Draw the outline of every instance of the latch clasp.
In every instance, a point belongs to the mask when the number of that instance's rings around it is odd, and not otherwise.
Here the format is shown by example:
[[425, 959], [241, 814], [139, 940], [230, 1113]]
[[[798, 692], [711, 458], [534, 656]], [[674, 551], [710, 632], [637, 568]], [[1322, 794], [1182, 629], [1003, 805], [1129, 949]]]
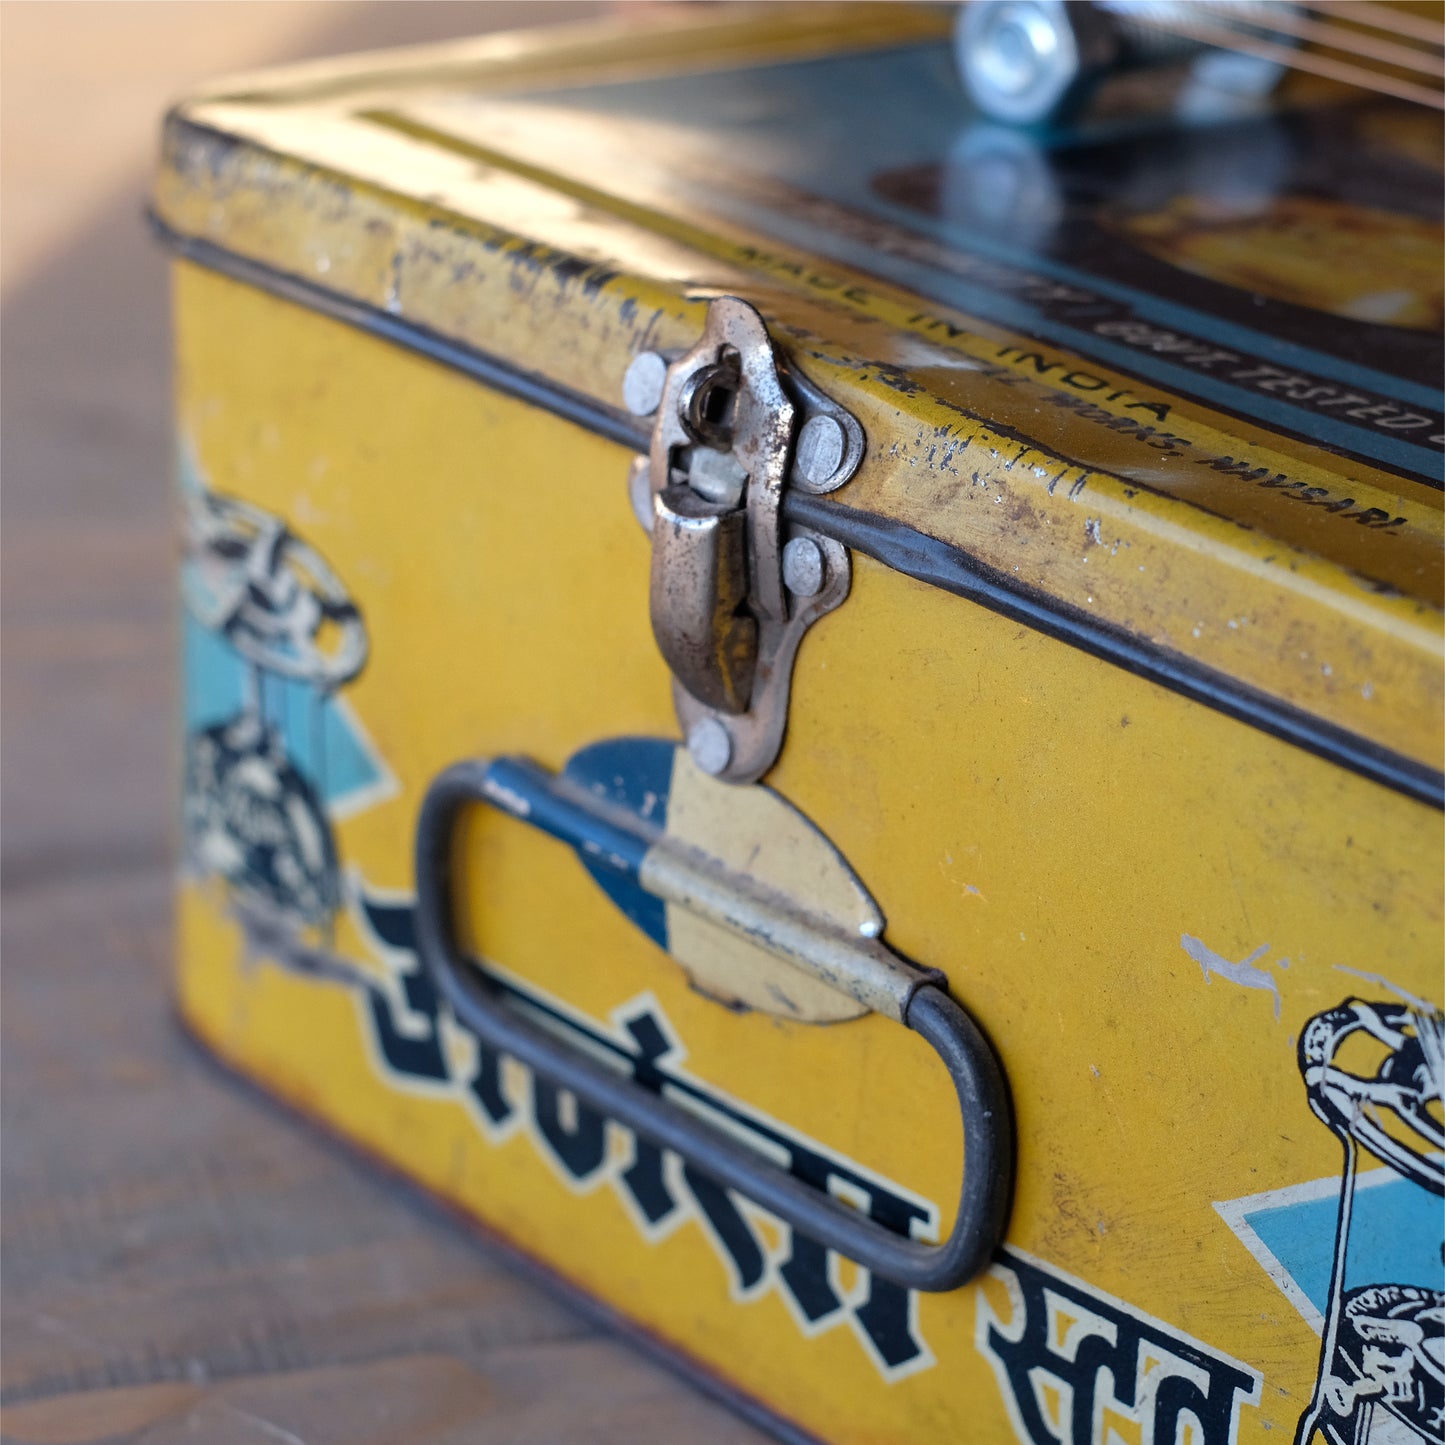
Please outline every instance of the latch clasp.
[[831, 491], [851, 478], [864, 452], [863, 432], [857, 420], [781, 361], [758, 311], [736, 297], [721, 297], [711, 302], [702, 338], [689, 352], [672, 359], [650, 351], [636, 357], [624, 380], [624, 399], [635, 415], [656, 415], [649, 452], [635, 463], [630, 481], [634, 508], [653, 537], [650, 606], [653, 634], [673, 674], [675, 704], [689, 750], [703, 770], [728, 782], [752, 783], [771, 767], [782, 746], [794, 658], [806, 629], [847, 597], [851, 572], [848, 552], [839, 542], [784, 521], [781, 499], [789, 485], [815, 493]]

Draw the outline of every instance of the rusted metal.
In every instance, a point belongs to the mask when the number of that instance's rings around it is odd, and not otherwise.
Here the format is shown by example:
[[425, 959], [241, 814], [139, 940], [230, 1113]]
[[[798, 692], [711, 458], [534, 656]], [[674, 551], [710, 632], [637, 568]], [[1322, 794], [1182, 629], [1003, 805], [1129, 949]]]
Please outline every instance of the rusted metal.
[[[674, 696], [685, 737], [706, 739], [708, 769], [728, 782], [752, 783], [772, 765], [783, 742], [793, 661], [806, 628], [846, 598], [850, 573], [846, 551], [837, 543], [785, 525], [781, 507], [790, 478], [811, 491], [829, 491], [848, 478], [863, 453], [863, 434], [858, 422], [793, 371], [784, 371], [762, 318], [753, 307], [733, 296], [712, 302], [701, 340], [668, 368], [647, 460], [653, 501], [651, 613], [654, 636], [674, 675]], [[789, 541], [805, 541], [817, 555], [817, 585], [810, 590], [790, 589], [784, 583], [783, 552]], [[810, 441], [800, 458], [793, 445], [800, 409], [808, 417], [801, 431]], [[792, 397], [797, 390], [806, 396], [801, 408]]]

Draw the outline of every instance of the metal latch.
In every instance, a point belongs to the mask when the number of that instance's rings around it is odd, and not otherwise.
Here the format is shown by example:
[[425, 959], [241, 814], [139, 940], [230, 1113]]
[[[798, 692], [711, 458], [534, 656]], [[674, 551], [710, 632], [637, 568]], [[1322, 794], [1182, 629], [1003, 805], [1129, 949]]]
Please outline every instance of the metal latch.
[[653, 634], [673, 674], [674, 701], [690, 754], [704, 771], [727, 782], [752, 783], [770, 769], [783, 744], [793, 663], [807, 628], [846, 599], [852, 575], [847, 551], [839, 542], [783, 521], [782, 498], [787, 486], [817, 494], [832, 491], [853, 476], [864, 452], [864, 435], [857, 420], [782, 361], [757, 310], [733, 296], [712, 301], [701, 340], [681, 357], [646, 351], [635, 358], [624, 379], [624, 401], [636, 416], [656, 416], [648, 455], [635, 461], [629, 482], [634, 510], [653, 537], [650, 607]]

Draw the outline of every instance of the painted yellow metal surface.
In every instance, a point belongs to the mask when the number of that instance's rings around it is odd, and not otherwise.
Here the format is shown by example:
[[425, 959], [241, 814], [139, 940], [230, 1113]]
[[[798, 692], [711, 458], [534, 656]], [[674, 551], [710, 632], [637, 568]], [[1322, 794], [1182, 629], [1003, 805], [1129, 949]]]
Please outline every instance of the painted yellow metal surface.
[[[737, 289], [763, 307], [838, 396], [894, 438], [887, 467], [871, 455], [849, 500], [911, 521], [1063, 600], [1438, 768], [1443, 756], [1439, 493], [1202, 409], [1051, 346], [977, 322], [789, 249], [660, 212], [666, 193], [648, 177], [688, 161], [654, 138], [622, 134], [619, 194], [573, 183], [563, 168], [602, 165], [576, 126], [492, 114], [478, 101], [473, 124], [548, 155], [555, 172], [469, 142], [395, 124], [367, 92], [337, 106], [207, 102], [193, 112], [201, 131], [176, 130], [157, 198], [167, 223], [511, 359], [587, 396], [621, 373], [640, 341], [684, 347], [701, 328], [703, 296]], [[256, 146], [218, 156], [206, 133], [212, 126]], [[908, 402], [879, 380], [880, 365], [908, 373]], [[1028, 539], [1058, 527], [1068, 540], [1048, 547], [1046, 567]], [[1349, 518], [1368, 511], [1398, 523], [1378, 535]], [[1161, 451], [1155, 424], [1161, 406], [1180, 445]], [[575, 326], [551, 324], [559, 311], [579, 317]], [[321, 185], [316, 169], [346, 182]], [[578, 276], [572, 258], [596, 269]]]
[[[365, 665], [315, 690], [236, 661], [242, 627], [187, 625], [190, 844], [180, 898], [177, 984], [184, 1018], [222, 1056], [801, 1428], [829, 1440], [1264, 1442], [1292, 1438], [1320, 1383], [1338, 1202], [1353, 1181], [1360, 1266], [1352, 1309], [1439, 1335], [1389, 1246], [1440, 1201], [1401, 1165], [1364, 1150], [1342, 1174], [1340, 1137], [1313, 1112], [1302, 1035], [1355, 999], [1361, 1026], [1338, 1064], [1370, 1075], [1384, 1052], [1438, 1134], [1445, 844], [1438, 810], [1018, 623], [855, 553], [851, 596], [802, 645], [782, 757], [764, 781], [833, 847], [772, 847], [777, 886], [828, 892], [837, 914], [881, 912], [891, 947], [947, 979], [999, 1050], [1017, 1110], [1018, 1181], [1005, 1246], [982, 1279], [946, 1294], [907, 1293], [808, 1247], [762, 1211], [646, 1151], [456, 1027], [421, 981], [410, 946], [413, 826], [428, 783], [457, 758], [523, 754], [554, 770], [605, 739], [677, 739], [668, 675], [647, 622], [649, 546], [626, 496], [630, 449], [311, 309], [180, 260], [175, 269], [179, 435], [186, 506], [215, 521], [219, 497], [256, 510], [215, 553], [270, 589], [271, 616], [320, 595], [317, 628], [365, 627]], [[1055, 402], [1081, 374], [1099, 378], [1108, 417], [1157, 392], [992, 325], [957, 328], [901, 289], [664, 206], [665, 147], [624, 174], [584, 136], [549, 142], [548, 118], [440, 96], [472, 62], [453, 56], [398, 67], [381, 86], [356, 66], [197, 104], [174, 126], [156, 205], [169, 227], [359, 299], [611, 406], [635, 350], [691, 344], [710, 295], [735, 290], [759, 306], [796, 362], [864, 424], [870, 452], [839, 501], [943, 539], [1039, 590], [1416, 761], [1440, 764], [1439, 494], [1197, 405], [1171, 404], [1168, 425], [1194, 452], [1247, 461], [1405, 519], [1386, 536], [1222, 470], [1160, 463], [1147, 490], [1125, 436]], [[922, 1041], [877, 1014], [821, 1026], [722, 1006], [597, 887], [578, 853], [518, 822], [479, 812], [464, 837], [466, 942], [530, 1006], [630, 1059], [654, 1029], [656, 1063], [741, 1133], [822, 1171], [840, 1196], [941, 1238], [959, 1186], [958, 1104]], [[1331, 1419], [1384, 1421], [1391, 1390], [1428, 1392], [1432, 1356], [1381, 1325], [1374, 1361]], [[675, 772], [668, 832], [746, 861], [748, 828], [710, 779]], [[267, 911], [309, 857], [337, 880], [327, 907]], [[670, 950], [725, 970], [728, 951], [679, 919]], [[228, 785], [250, 824], [246, 857], [219, 817]], [[744, 36], [752, 54], [786, 44], [770, 19]], [[675, 40], [650, 61], [683, 66], [688, 46]], [[852, 45], [876, 38], [878, 18], [859, 16]], [[272, 892], [244, 886], [262, 856]]]
[[[1303, 1020], [1361, 987], [1344, 969], [1383, 973], [1416, 994], [1438, 989], [1440, 830], [1436, 813], [979, 609], [862, 561], [848, 607], [818, 627], [798, 680], [791, 746], [770, 782], [836, 841], [883, 907], [897, 948], [944, 969], [1001, 1048], [1018, 1108], [1022, 1167], [1009, 1241], [1263, 1372], [1271, 1388], [1242, 1415], [1241, 1440], [1289, 1428], [1313, 1379], [1316, 1337], [1221, 1219], [1214, 1204], [1335, 1174], [1339, 1150], [1306, 1107], [1293, 1045]], [[372, 633], [372, 660], [346, 698], [392, 775], [392, 795], [337, 827], [357, 890], [386, 898], [409, 890], [411, 825], [432, 774], [459, 756], [523, 751], [554, 767], [594, 737], [672, 733], [667, 677], [646, 627], [647, 546], [620, 487], [626, 452], [306, 311], [182, 266], [177, 275], [182, 434], [211, 487], [291, 518], [353, 584]], [[603, 1183], [582, 1202], [523, 1130], [493, 1144], [453, 1088], [390, 1078], [368, 1048], [366, 995], [251, 957], [220, 882], [188, 882], [181, 911], [181, 1000], [189, 1021], [219, 1052], [444, 1194], [790, 1416], [835, 1439], [949, 1438], [965, 1418], [1003, 1438], [998, 1389], [973, 1339], [994, 1283], [914, 1302], [932, 1366], [887, 1382], [846, 1323], [809, 1339], [776, 1291], [739, 1301], [701, 1225], [649, 1243]], [[688, 1070], [927, 1199], [949, 1201], [958, 1164], [947, 1090], [922, 1047], [878, 1018], [824, 1031], [719, 1009], [608, 908], [561, 846], [497, 824], [472, 845], [491, 906], [472, 920], [484, 955], [602, 1024], [633, 997], [652, 994], [686, 1045]], [[1206, 975], [1179, 943], [1187, 933], [1231, 961], [1267, 946], [1275, 994]], [[386, 954], [351, 907], [339, 920], [335, 948], [380, 989], [397, 988]]]

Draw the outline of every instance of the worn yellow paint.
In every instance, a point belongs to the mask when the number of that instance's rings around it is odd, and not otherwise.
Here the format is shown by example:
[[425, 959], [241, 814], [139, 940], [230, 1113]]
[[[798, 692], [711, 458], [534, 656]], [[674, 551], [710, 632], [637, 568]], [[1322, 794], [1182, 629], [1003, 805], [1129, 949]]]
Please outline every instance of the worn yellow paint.
[[[667, 179], [696, 161], [695, 146], [655, 129], [579, 128], [535, 105], [456, 95], [464, 57], [411, 69], [402, 95], [357, 73], [348, 81], [259, 100], [229, 93], [178, 111], [156, 200], [168, 224], [510, 360], [612, 406], [627, 362], [641, 344], [687, 347], [700, 330], [707, 295], [736, 290], [759, 306], [819, 379], [889, 445], [870, 448], [847, 502], [912, 523], [1049, 595], [1437, 769], [1445, 759], [1445, 648], [1442, 644], [1440, 494], [1392, 475], [1338, 459], [992, 326], [740, 232], [690, 200], [681, 210]], [[1188, 455], [1174, 457], [1067, 408], [1082, 401], [1120, 418], [1139, 397], [1169, 401], [1168, 430], [1189, 442]], [[1338, 500], [1400, 519], [1385, 535], [1352, 524], [1322, 504]], [[1309, 484], [1321, 506], [1304, 506], [1240, 471]], [[901, 371], [910, 377], [906, 395], [889, 383]]]
[[[1349, 968], [1439, 1001], [1444, 853], [1438, 812], [985, 610], [855, 556], [851, 597], [811, 631], [799, 655], [786, 749], [766, 781], [828, 836], [887, 918], [887, 942], [914, 961], [939, 968], [997, 1045], [1014, 1090], [1021, 1162], [1008, 1241], [1263, 1373], [1261, 1400], [1240, 1413], [1240, 1441], [1287, 1439], [1309, 1397], [1319, 1340], [1220, 1218], [1214, 1203], [1337, 1174], [1337, 1142], [1309, 1113], [1293, 1047], [1303, 1021], [1363, 987]], [[529, 41], [249, 79], [179, 111], [155, 201], [169, 225], [412, 321], [613, 406], [628, 359], [643, 345], [690, 345], [711, 295], [736, 290], [757, 304], [810, 375], [857, 414], [871, 445], [842, 502], [911, 524], [1064, 601], [1416, 760], [1439, 766], [1443, 731], [1438, 497], [1193, 406], [1174, 412], [1199, 448], [1282, 470], [1405, 517], [1391, 543], [1225, 474], [1159, 466], [1144, 490], [1123, 442], [1051, 403], [1069, 372], [998, 354], [1020, 339], [976, 323], [942, 334], [906, 295], [672, 209], [648, 155], [630, 165], [515, 126], [477, 137], [474, 118], [519, 115], [477, 102], [466, 125], [437, 95], [629, 63], [629, 41], [589, 37], [559, 52]], [[627, 503], [629, 451], [341, 324], [182, 263], [175, 268], [180, 434], [209, 486], [287, 518], [341, 575], [366, 616], [371, 658], [344, 696], [397, 781], [394, 793], [335, 825], [349, 891], [410, 895], [412, 829], [426, 784], [455, 759], [523, 752], [551, 768], [603, 737], [677, 735], [668, 677], [648, 627], [648, 544]], [[1006, 1319], [1010, 1300], [996, 1278], [916, 1302], [925, 1366], [887, 1384], [846, 1323], [807, 1334], [775, 1291], [735, 1299], [715, 1248], [695, 1221], [649, 1243], [610, 1186], [577, 1189], [517, 1130], [489, 1136], [453, 1091], [387, 1077], [369, 1045], [361, 994], [249, 953], [226, 890], [212, 878], [186, 877], [180, 898], [179, 991], [185, 1018], [222, 1055], [805, 1428], [844, 1441], [1007, 1439], [1011, 1433], [995, 1374], [974, 1343], [983, 1304]], [[961, 1165], [955, 1101], [927, 1047], [878, 1015], [821, 1028], [720, 1008], [604, 898], [565, 847], [518, 823], [480, 812], [466, 827], [468, 940], [496, 966], [599, 1024], [649, 993], [683, 1040], [690, 1074], [938, 1205], [947, 1226]], [[653, 33], [641, 63], [657, 68], [819, 48], [837, 18], [691, 19]], [[1188, 934], [1231, 961], [1262, 947], [1279, 996], [1205, 976], [1180, 942]], [[330, 948], [379, 989], [396, 983], [353, 905], [341, 913]], [[844, 44], [874, 43], [888, 21], [860, 7]], [[460, 1069], [471, 1046], [446, 1035]]]
[[[667, 813], [668, 841], [695, 851], [738, 878], [775, 893], [817, 920], [855, 938], [875, 936], [883, 923], [876, 906], [831, 845], [767, 789], [731, 787], [706, 775], [683, 752], [674, 767]], [[783, 960], [765, 943], [723, 927], [687, 905], [685, 878], [683, 901], [667, 905], [669, 949], [703, 991], [723, 1000], [815, 1023], [854, 1018], [868, 1010], [854, 998]]]
[[[1218, 1217], [1213, 1203], [1336, 1173], [1339, 1149], [1308, 1111], [1292, 1045], [1301, 1022], [1359, 987], [1340, 967], [1380, 972], [1414, 993], [1439, 995], [1442, 855], [1439, 814], [1036, 633], [858, 558], [852, 595], [803, 645], [787, 746], [768, 782], [820, 825], [880, 904], [896, 949], [942, 969], [1001, 1050], [1019, 1112], [1020, 1168], [1010, 1241], [1263, 1372], [1262, 1403], [1242, 1411], [1240, 1440], [1283, 1439], [1304, 1407], [1318, 1340]], [[675, 734], [667, 676], [646, 622], [648, 547], [626, 500], [627, 452], [376, 339], [184, 264], [177, 266], [180, 426], [210, 486], [290, 517], [352, 587], [371, 630], [371, 660], [346, 697], [399, 781], [397, 795], [337, 825], [347, 876], [373, 890], [411, 890], [411, 826], [428, 780], [457, 757], [525, 752], [552, 768], [598, 737]], [[366, 1043], [363, 999], [246, 952], [220, 885], [194, 878], [182, 888], [179, 960], [184, 1015], [221, 1054], [809, 1429], [845, 1441], [1008, 1436], [1000, 1393], [974, 1338], [983, 1284], [918, 1300], [918, 1329], [938, 1363], [886, 1385], [846, 1325], [807, 1338], [774, 1292], [734, 1301], [718, 1256], [696, 1223], [648, 1244], [609, 1187], [577, 1195], [522, 1136], [489, 1141], [456, 1098], [384, 1078]], [[692, 1074], [950, 1210], [960, 1161], [955, 1102], [926, 1046], [878, 1016], [821, 1029], [726, 1010], [689, 989], [682, 972], [607, 904], [563, 846], [494, 814], [477, 816], [465, 842], [482, 888], [467, 917], [471, 940], [490, 960], [605, 1026], [620, 1004], [650, 991], [682, 1037]], [[1233, 960], [1269, 944], [1281, 1000], [1204, 976], [1179, 943], [1187, 932]], [[334, 949], [382, 983], [386, 972], [352, 911], [340, 918]]]

